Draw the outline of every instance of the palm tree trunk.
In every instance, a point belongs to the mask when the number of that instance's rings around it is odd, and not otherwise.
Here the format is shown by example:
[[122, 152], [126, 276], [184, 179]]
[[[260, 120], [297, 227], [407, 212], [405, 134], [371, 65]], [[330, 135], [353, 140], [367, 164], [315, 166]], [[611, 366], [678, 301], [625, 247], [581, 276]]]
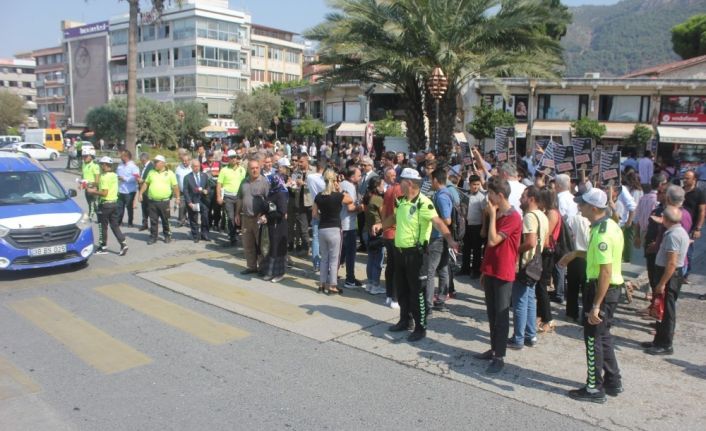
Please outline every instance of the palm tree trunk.
[[137, 40], [138, 26], [139, 0], [128, 0], [129, 6], [128, 56], [128, 72], [127, 95], [126, 141], [126, 148], [135, 154], [136, 150], [137, 130], [136, 124], [137, 94]]
[[411, 151], [417, 151], [426, 148], [425, 115], [423, 100], [424, 84], [415, 77], [410, 77], [406, 78], [402, 87], [403, 93], [403, 105], [405, 110], [406, 132], [409, 147]]

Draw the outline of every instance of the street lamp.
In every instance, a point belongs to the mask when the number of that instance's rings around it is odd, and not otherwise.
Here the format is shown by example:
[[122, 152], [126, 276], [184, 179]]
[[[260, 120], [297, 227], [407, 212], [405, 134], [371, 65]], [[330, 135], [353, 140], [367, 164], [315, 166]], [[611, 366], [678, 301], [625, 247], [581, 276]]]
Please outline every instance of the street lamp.
[[448, 81], [441, 68], [437, 65], [433, 70], [427, 81], [427, 87], [430, 94], [435, 100], [435, 109], [436, 113], [435, 122], [435, 127], [434, 152], [438, 154], [439, 146], [439, 106], [440, 100], [446, 92]]
[[181, 147], [185, 147], [184, 138], [184, 124], [185, 114], [183, 110], [179, 110], [177, 114], [181, 126], [180, 129], [181, 133], [180, 141]]

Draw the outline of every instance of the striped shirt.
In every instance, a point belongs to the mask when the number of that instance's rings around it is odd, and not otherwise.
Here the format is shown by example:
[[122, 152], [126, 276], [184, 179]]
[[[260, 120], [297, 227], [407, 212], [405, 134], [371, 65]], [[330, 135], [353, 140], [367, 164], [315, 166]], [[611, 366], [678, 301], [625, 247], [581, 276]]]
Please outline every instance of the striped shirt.
[[654, 190], [642, 196], [637, 206], [635, 216], [635, 223], [639, 226], [641, 234], [646, 233], [649, 222], [650, 216], [658, 204], [657, 197], [657, 191]]

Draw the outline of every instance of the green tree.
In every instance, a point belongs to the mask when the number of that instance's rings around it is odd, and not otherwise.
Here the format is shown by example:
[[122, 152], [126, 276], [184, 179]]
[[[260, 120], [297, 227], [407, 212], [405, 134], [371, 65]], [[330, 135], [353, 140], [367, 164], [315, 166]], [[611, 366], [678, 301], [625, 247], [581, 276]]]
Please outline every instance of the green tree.
[[322, 80], [334, 83], [355, 80], [392, 85], [401, 94], [406, 118], [408, 140], [412, 149], [416, 150], [426, 145], [425, 116], [432, 117], [431, 98], [426, 92], [426, 80], [435, 66], [441, 67], [449, 81], [448, 89], [440, 102], [439, 138], [442, 146], [449, 145], [454, 127], [460, 88], [471, 79], [482, 76], [489, 77], [519, 76], [542, 77], [557, 77], [562, 66], [561, 49], [557, 41], [546, 33], [546, 24], [551, 23], [561, 24], [563, 18], [539, 0], [409, 0], [387, 1], [361, 0], [337, 0], [331, 3], [336, 11], [328, 15], [325, 21], [306, 33], [307, 37], [320, 42], [320, 64], [337, 65], [322, 75]]
[[604, 136], [607, 131], [606, 126], [593, 119], [587, 117], [583, 117], [577, 121], [572, 122], [570, 126], [574, 128], [574, 137], [592, 138], [596, 143], [600, 143], [602, 136]]
[[103, 139], [108, 142], [119, 142], [125, 138], [126, 128], [126, 120], [127, 114], [126, 101], [122, 99], [114, 99], [102, 106], [91, 109], [87, 114], [86, 119], [86, 124], [88, 128], [95, 132], [95, 139]]
[[515, 125], [516, 120], [513, 114], [502, 110], [497, 110], [488, 104], [483, 103], [473, 108], [474, 115], [474, 119], [466, 125], [466, 130], [475, 138], [482, 142], [485, 138], [495, 138], [495, 127], [507, 127]]
[[0, 132], [5, 133], [9, 127], [16, 127], [23, 123], [26, 119], [26, 116], [24, 112], [24, 100], [19, 96], [4, 90], [0, 92]]
[[270, 91], [264, 90], [256, 90], [252, 94], [240, 93], [237, 96], [233, 104], [233, 118], [244, 136], [252, 137], [261, 132], [266, 132], [272, 123], [274, 117], [280, 113], [281, 107], [281, 97]]
[[561, 40], [566, 35], [568, 27], [572, 21], [572, 15], [568, 7], [561, 2], [561, 0], [541, 0], [542, 4], [551, 11], [551, 14], [555, 16], [555, 19], [545, 23], [543, 30], [550, 38], [557, 40]]
[[[137, 38], [138, 32], [138, 15], [140, 12], [140, 0], [126, 0], [129, 6], [128, 48], [127, 62], [128, 66], [127, 101], [126, 136], [126, 148], [134, 154], [136, 150], [136, 145], [138, 137], [137, 112], [137, 66], [138, 42]], [[160, 17], [166, 4], [171, 4], [173, 0], [149, 0], [153, 11]], [[181, 7], [183, 0], [174, 0], [174, 3]]]
[[706, 55], [706, 14], [699, 14], [692, 16], [685, 21], [673, 27], [671, 31], [673, 48], [676, 53], [684, 59], [692, 58], [697, 56]]
[[[198, 139], [201, 135], [200, 130], [205, 126], [209, 125], [209, 121], [207, 111], [205, 107], [202, 103], [195, 101], [191, 101], [189, 102], [180, 102], [175, 105], [175, 113], [177, 114], [178, 124], [177, 135], [180, 140], [193, 139]], [[183, 120], [182, 120], [179, 113], [183, 113]]]
[[404, 136], [402, 129], [401, 122], [394, 119], [392, 114], [389, 110], [386, 114], [386, 118], [378, 121], [374, 122], [374, 132], [376, 136], [381, 137], [389, 136], [392, 137], [399, 137]]
[[653, 133], [651, 128], [640, 124], [636, 124], [634, 128], [632, 133], [626, 138], [626, 144], [634, 146], [640, 150], [645, 150], [647, 144], [652, 137]]
[[319, 119], [314, 119], [307, 114], [295, 128], [294, 131], [295, 135], [302, 137], [314, 137], [319, 138], [324, 135], [326, 131], [325, 126]]

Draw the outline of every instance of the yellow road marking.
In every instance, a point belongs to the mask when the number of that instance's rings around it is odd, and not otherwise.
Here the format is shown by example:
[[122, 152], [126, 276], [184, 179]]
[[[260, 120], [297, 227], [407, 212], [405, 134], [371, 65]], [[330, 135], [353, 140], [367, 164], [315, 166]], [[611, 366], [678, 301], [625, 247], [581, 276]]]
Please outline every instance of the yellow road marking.
[[11, 303], [10, 307], [25, 318], [66, 346], [69, 350], [86, 363], [104, 373], [109, 374], [115, 373], [150, 363], [152, 359], [76, 316], [45, 297], [38, 297]]
[[42, 390], [39, 385], [4, 357], [0, 356], [0, 400], [4, 400], [28, 394], [38, 393]]
[[181, 306], [165, 300], [159, 297], [145, 292], [126, 284], [113, 284], [95, 288], [98, 292], [137, 311], [183, 331], [210, 344], [217, 345], [223, 344], [233, 340], [244, 338], [248, 336], [249, 332], [219, 322]]
[[236, 303], [261, 312], [286, 320], [293, 322], [301, 321], [311, 317], [306, 310], [286, 302], [281, 301], [269, 296], [258, 293], [248, 289], [242, 288], [199, 274], [184, 272], [163, 275], [162, 278], [172, 281], [230, 302]]

